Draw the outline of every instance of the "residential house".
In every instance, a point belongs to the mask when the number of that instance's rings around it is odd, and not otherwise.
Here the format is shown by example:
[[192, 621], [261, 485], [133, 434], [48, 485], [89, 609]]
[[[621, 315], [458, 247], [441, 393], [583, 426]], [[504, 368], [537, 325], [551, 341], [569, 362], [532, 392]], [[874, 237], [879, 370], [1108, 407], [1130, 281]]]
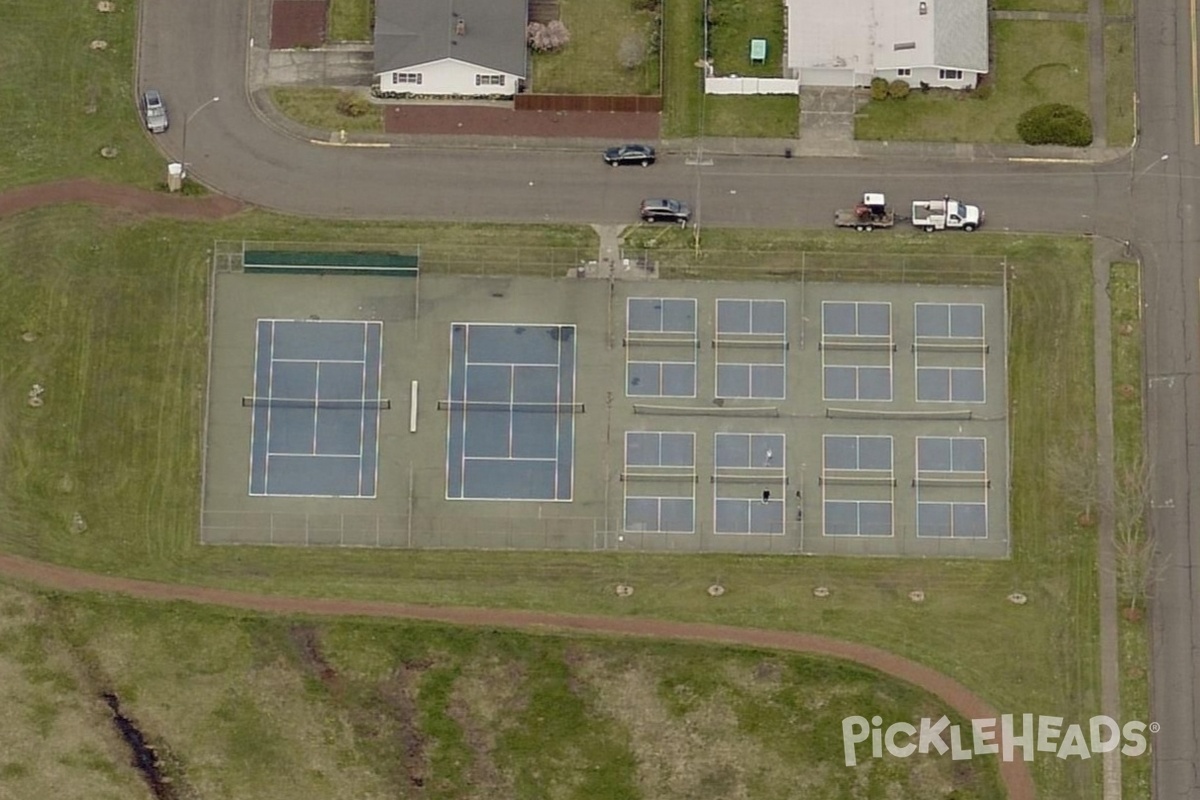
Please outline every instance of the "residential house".
[[787, 66], [802, 86], [868, 86], [873, 78], [903, 79], [915, 88], [922, 84], [960, 89], [973, 88], [989, 68], [988, 0], [840, 0], [834, 13], [826, 0], [787, 0]]
[[374, 37], [376, 85], [380, 94], [411, 94], [454, 97], [489, 96], [511, 96], [517, 93], [527, 74], [527, 0], [376, 0]]

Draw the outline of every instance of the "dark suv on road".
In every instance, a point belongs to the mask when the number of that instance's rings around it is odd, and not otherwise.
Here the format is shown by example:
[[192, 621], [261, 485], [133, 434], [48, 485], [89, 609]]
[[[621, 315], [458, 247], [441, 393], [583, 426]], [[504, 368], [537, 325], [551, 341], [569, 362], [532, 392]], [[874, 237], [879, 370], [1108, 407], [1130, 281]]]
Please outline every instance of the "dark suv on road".
[[691, 209], [684, 203], [674, 199], [647, 199], [642, 201], [640, 209], [640, 216], [643, 221], [650, 222], [670, 222], [684, 225], [689, 222], [691, 215]]

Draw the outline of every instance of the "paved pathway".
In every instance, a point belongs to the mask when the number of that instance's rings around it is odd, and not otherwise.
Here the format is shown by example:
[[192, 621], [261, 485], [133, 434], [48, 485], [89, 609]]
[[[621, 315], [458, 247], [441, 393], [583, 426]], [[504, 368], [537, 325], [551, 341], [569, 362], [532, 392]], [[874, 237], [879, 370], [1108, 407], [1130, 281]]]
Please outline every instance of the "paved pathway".
[[[873, 647], [807, 634], [699, 623], [683, 623], [642, 618], [588, 616], [512, 610], [408, 605], [383, 602], [262, 595], [207, 587], [166, 584], [89, 573], [8, 555], [0, 555], [0, 577], [33, 583], [46, 590], [116, 593], [151, 601], [185, 601], [271, 614], [368, 617], [428, 621], [456, 625], [552, 632], [571, 631], [595, 634], [709, 642], [842, 658], [898, 678], [938, 697], [965, 719], [998, 718], [998, 712], [958, 682], [921, 664]], [[1022, 759], [1000, 763], [1000, 774], [1010, 800], [1034, 800], [1035, 792], [1030, 770]]]

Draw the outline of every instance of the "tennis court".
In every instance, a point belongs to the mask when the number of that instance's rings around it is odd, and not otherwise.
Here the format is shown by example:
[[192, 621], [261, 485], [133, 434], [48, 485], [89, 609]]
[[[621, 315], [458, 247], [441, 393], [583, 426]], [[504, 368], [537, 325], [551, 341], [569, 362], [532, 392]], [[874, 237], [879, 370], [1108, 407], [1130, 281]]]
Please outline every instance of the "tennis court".
[[376, 495], [379, 416], [386, 403], [379, 395], [382, 358], [382, 322], [259, 319], [256, 328], [253, 393], [241, 402], [251, 410], [251, 461], [249, 494], [255, 496], [345, 497], [372, 498]]
[[458, 500], [491, 500], [568, 501], [572, 500], [575, 414], [583, 412], [583, 406], [575, 403], [575, 325], [523, 325], [455, 322], [451, 327], [449, 397], [439, 405], [448, 412], [446, 498]]

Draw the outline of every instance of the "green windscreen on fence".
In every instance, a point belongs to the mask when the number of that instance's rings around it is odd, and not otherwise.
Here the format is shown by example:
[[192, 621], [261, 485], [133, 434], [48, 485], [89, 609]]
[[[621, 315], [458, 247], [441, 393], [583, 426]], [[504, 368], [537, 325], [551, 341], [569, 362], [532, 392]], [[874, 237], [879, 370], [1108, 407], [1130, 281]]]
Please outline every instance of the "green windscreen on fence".
[[249, 273], [266, 273], [270, 272], [300, 274], [311, 273], [329, 273], [367, 275], [386, 275], [408, 277], [417, 276], [419, 269], [419, 255], [376, 251], [337, 251], [245, 250], [243, 256], [243, 269]]

